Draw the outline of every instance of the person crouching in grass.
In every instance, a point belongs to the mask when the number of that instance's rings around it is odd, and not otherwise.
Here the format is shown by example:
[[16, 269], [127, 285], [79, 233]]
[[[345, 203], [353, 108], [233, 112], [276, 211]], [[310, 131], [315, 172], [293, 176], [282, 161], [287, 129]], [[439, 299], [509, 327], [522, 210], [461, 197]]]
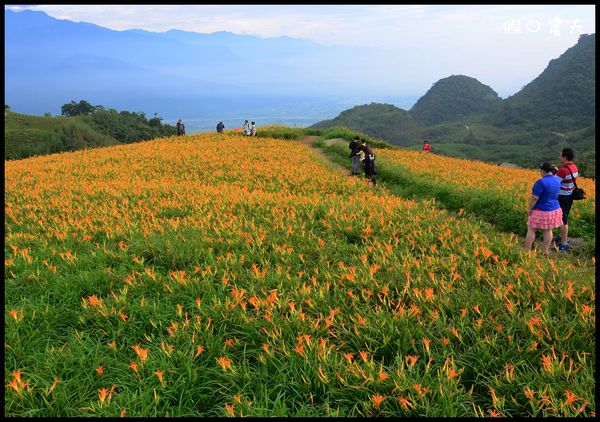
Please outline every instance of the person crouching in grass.
[[528, 251], [532, 249], [536, 234], [536, 230], [541, 229], [543, 232], [542, 253], [548, 255], [550, 246], [552, 239], [552, 229], [562, 226], [562, 209], [558, 201], [561, 180], [553, 174], [553, 167], [550, 163], [544, 162], [540, 168], [541, 178], [534, 183], [531, 196], [528, 203], [528, 209], [529, 215], [527, 223], [528, 230], [525, 239], [525, 249]]

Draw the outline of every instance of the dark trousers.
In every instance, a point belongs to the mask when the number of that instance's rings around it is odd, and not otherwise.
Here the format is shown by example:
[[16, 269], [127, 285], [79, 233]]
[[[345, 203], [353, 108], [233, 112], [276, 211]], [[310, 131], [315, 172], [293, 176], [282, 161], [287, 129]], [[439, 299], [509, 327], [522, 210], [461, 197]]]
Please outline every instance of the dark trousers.
[[573, 203], [572, 195], [558, 195], [558, 201], [560, 206], [562, 210], [562, 220], [564, 225], [568, 225], [568, 216]]

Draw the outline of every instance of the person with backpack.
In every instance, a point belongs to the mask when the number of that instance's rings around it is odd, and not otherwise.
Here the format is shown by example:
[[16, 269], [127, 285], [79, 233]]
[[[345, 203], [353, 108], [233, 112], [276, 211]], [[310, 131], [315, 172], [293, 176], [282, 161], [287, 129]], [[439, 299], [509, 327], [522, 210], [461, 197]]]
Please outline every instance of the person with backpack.
[[562, 220], [563, 224], [560, 227], [560, 233], [555, 240], [558, 247], [558, 252], [570, 252], [571, 248], [568, 238], [568, 218], [573, 202], [573, 194], [576, 184], [576, 180], [579, 175], [578, 168], [573, 164], [574, 152], [571, 148], [565, 148], [561, 151], [560, 158], [562, 166], [555, 174], [561, 181], [558, 201], [562, 210]]
[[225, 127], [222, 121], [221, 121], [217, 124], [216, 129], [218, 133], [223, 133]]
[[352, 176], [360, 174], [360, 163], [361, 165], [360, 148], [361, 144], [358, 136], [355, 136], [353, 140], [349, 144], [351, 163], [351, 174]]
[[364, 165], [365, 177], [371, 180], [374, 186], [376, 183], [376, 179], [375, 156], [374, 152], [372, 148], [366, 144], [366, 140], [362, 139], [361, 144], [358, 151], [362, 151], [365, 155], [364, 161]]
[[527, 222], [527, 233], [525, 239], [525, 249], [528, 251], [532, 249], [536, 236], [536, 231], [540, 228], [543, 232], [542, 253], [548, 255], [550, 245], [552, 241], [552, 229], [563, 226], [563, 213], [558, 199], [561, 186], [561, 180], [553, 174], [553, 167], [550, 163], [544, 162], [539, 169], [542, 177], [535, 182], [532, 188], [532, 193], [528, 203], [528, 210], [529, 216]]
[[185, 135], [185, 126], [181, 119], [179, 119], [176, 124], [176, 129], [178, 137], [179, 136]]

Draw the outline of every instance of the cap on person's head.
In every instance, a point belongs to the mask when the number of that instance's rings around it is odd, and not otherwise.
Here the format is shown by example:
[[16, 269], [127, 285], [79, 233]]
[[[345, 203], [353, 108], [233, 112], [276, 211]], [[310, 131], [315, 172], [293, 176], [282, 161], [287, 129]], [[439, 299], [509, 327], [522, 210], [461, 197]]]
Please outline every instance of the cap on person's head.
[[553, 170], [553, 166], [551, 163], [545, 162], [540, 166], [540, 169], [546, 173], [554, 171]]

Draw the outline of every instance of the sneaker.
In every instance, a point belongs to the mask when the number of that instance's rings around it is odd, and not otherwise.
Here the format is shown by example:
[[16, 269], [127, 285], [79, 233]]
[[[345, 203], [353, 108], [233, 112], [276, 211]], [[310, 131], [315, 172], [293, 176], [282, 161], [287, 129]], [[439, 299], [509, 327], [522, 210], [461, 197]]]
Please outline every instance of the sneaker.
[[571, 247], [569, 243], [568, 243], [565, 245], [559, 244], [559, 252], [563, 252], [566, 253], [571, 251]]

